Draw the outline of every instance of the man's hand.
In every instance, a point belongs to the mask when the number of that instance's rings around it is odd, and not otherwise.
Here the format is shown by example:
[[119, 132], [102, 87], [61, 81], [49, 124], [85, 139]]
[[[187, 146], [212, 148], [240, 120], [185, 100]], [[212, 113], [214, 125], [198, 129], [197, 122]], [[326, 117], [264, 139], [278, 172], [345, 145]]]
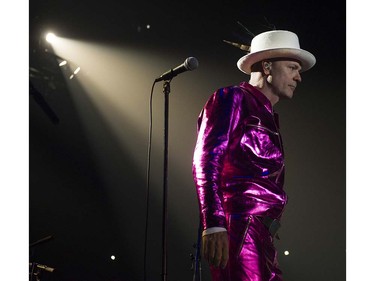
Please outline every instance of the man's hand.
[[208, 261], [210, 265], [217, 267], [225, 268], [228, 261], [229, 255], [228, 237], [226, 231], [222, 232], [218, 232], [206, 235], [202, 237], [202, 246], [203, 254], [204, 258]]

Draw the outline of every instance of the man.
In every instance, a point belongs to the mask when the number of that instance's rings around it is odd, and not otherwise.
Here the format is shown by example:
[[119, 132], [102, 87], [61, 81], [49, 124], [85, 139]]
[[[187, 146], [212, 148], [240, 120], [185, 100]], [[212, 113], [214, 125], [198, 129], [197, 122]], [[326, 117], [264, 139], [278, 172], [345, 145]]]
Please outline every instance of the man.
[[281, 99], [292, 98], [297, 85], [301, 80], [300, 73], [313, 67], [316, 61], [312, 54], [300, 48], [298, 36], [290, 31], [275, 30], [262, 33], [254, 37], [251, 43], [250, 52], [239, 60], [237, 65], [240, 70], [250, 75], [250, 83], [244, 82], [237, 86], [233, 86], [217, 90], [206, 103], [198, 119], [198, 135], [193, 162], [193, 174], [196, 185], [203, 229], [202, 240], [202, 253], [209, 263], [213, 281], [250, 281], [282, 280], [281, 272], [278, 266], [277, 255], [273, 242], [280, 225], [279, 221], [287, 201], [287, 196], [283, 190], [284, 174], [284, 153], [278, 123], [278, 117], [272, 107]]

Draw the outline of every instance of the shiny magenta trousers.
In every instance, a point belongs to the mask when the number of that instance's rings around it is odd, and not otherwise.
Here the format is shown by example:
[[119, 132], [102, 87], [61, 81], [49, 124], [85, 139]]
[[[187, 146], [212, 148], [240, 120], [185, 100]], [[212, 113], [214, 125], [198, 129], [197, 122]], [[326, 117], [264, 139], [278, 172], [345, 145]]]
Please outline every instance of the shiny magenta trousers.
[[282, 280], [282, 273], [278, 267], [277, 256], [277, 252], [273, 244], [273, 237], [269, 234], [268, 230], [259, 219], [258, 217], [250, 215], [228, 215], [227, 219], [229, 242], [229, 261], [225, 269], [222, 269], [211, 266], [211, 275], [213, 281], [277, 281]]

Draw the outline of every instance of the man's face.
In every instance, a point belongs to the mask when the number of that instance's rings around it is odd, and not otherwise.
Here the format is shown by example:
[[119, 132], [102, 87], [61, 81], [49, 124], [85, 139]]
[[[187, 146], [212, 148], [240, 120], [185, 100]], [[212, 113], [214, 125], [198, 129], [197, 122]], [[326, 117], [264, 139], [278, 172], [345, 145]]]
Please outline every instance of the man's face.
[[271, 67], [270, 72], [270, 76], [268, 80], [271, 86], [273, 93], [281, 99], [283, 98], [287, 98], [291, 99], [296, 88], [298, 82], [301, 82], [301, 78], [300, 74], [301, 66], [299, 62], [291, 60], [280, 60], [276, 61], [273, 61]]

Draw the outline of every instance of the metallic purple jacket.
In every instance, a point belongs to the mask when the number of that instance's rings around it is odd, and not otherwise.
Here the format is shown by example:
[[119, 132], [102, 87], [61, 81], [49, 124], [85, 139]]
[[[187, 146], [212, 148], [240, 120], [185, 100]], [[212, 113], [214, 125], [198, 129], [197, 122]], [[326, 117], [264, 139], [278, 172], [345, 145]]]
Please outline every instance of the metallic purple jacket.
[[226, 214], [239, 214], [266, 215], [275, 219], [279, 219], [287, 202], [287, 196], [283, 190], [284, 174], [284, 160], [282, 142], [279, 131], [277, 114], [273, 112], [271, 103], [261, 92], [246, 82], [239, 85], [220, 89], [215, 92], [206, 103], [198, 119], [198, 136], [193, 161], [193, 176], [196, 185], [203, 229], [211, 227], [226, 227]]

